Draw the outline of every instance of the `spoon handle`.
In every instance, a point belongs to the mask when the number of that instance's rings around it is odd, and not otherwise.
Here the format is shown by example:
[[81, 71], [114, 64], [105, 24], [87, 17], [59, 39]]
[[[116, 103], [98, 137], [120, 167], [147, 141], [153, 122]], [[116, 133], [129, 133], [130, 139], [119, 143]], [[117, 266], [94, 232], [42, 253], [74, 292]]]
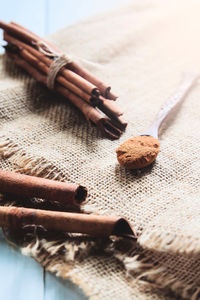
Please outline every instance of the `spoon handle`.
[[142, 135], [149, 135], [158, 138], [158, 136], [159, 130], [163, 122], [169, 115], [173, 110], [184, 98], [194, 85], [199, 78], [200, 76], [199, 72], [197, 75], [197, 73], [192, 75], [191, 74], [186, 76], [184, 80], [180, 85], [176, 92], [163, 104], [160, 110], [156, 116], [152, 124], [147, 131]]

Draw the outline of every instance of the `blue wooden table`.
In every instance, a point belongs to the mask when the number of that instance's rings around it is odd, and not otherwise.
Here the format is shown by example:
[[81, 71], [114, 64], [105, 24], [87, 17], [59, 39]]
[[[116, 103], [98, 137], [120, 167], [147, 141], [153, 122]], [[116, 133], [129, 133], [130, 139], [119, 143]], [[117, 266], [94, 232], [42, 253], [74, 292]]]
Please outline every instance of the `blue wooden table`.
[[[65, 300], [87, 299], [82, 292], [70, 282], [59, 279], [45, 271], [39, 264], [29, 257], [24, 256], [16, 249], [14, 249], [7, 244], [2, 234], [0, 234], [0, 277], [1, 281], [0, 296], [0, 300]], [[7, 22], [12, 20], [25, 26], [39, 35], [44, 36], [52, 33], [62, 28], [72, 24], [79, 20], [108, 9], [125, 2], [126, 0], [65, 0], [5, 0], [0, 0], [0, 19]], [[2, 32], [0, 38], [2, 44]], [[0, 53], [4, 52], [1, 48]]]
[[19, 250], [12, 247], [8, 244], [2, 234], [0, 232], [0, 276], [1, 280], [0, 291], [0, 299], [11, 300], [52, 300], [59, 299], [57, 300], [70, 299], [75, 300], [86, 299], [82, 292], [73, 284], [70, 281], [57, 278], [53, 275], [47, 272], [34, 260], [29, 257], [22, 255]]

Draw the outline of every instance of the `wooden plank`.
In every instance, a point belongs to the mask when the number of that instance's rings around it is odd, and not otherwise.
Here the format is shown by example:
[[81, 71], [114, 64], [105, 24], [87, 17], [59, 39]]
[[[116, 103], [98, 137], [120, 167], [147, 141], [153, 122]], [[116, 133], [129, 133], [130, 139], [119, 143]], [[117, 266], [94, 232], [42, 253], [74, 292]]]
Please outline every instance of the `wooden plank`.
[[[1, 19], [6, 22], [14, 21], [17, 22], [33, 31], [38, 34], [42, 36], [46, 35], [47, 15], [47, 4], [46, 0], [36, 0], [32, 1], [20, 0], [16, 1], [10, 0], [3, 1], [5, 0], [0, 0], [0, 19]], [[0, 31], [0, 42], [2, 45], [2, 31]], [[2, 53], [4, 49], [0, 48], [0, 53]]]
[[40, 265], [31, 258], [23, 255], [17, 250], [13, 248], [5, 241], [4, 237], [0, 233], [0, 279], [1, 277], [0, 294], [1, 294], [0, 299], [13, 300], [13, 299], [18, 300], [43, 300], [44, 296], [44, 282], [43, 278], [44, 274], [43, 269]]
[[84, 300], [88, 299], [77, 286], [76, 286], [68, 280], [64, 280], [53, 275], [48, 272], [45, 272], [45, 285], [44, 296], [44, 300], [58, 300], [56, 299], [63, 300]]

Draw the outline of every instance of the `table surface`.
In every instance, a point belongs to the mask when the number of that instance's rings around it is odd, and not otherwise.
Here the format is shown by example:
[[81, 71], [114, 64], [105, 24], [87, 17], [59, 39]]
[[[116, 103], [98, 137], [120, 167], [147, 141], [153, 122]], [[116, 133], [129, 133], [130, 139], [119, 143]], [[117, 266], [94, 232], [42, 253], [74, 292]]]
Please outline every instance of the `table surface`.
[[[68, 280], [63, 280], [45, 271], [39, 264], [29, 257], [24, 256], [17, 250], [8, 245], [1, 233], [0, 236], [0, 267], [1, 289], [1, 294], [0, 299], [13, 300], [35, 300], [37, 296], [37, 300], [79, 300], [86, 299], [82, 291]], [[39, 35], [44, 36], [52, 33], [60, 29], [92, 15], [112, 8], [118, 5], [123, 4], [126, 0], [65, 0], [14, 0], [0, 0], [0, 19], [8, 22], [12, 20], [17, 22], [25, 26]], [[2, 31], [0, 37], [0, 43], [2, 43]], [[1, 48], [0, 53], [3, 53]]]

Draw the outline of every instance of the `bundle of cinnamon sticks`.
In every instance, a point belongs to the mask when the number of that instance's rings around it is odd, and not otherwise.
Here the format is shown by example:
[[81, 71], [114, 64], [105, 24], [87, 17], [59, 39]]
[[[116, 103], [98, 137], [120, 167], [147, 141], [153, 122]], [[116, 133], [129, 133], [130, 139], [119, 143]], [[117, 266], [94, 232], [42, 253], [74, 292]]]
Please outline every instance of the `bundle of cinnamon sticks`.
[[[122, 119], [122, 112], [117, 106], [115, 101], [118, 97], [111, 92], [111, 88], [88, 71], [73, 61], [69, 61], [65, 66], [61, 67], [57, 75], [53, 86], [54, 90], [68, 99], [72, 103], [85, 115], [86, 119], [90, 121], [97, 126], [106, 137], [113, 139], [118, 139], [127, 126], [127, 122]], [[55, 59], [62, 56], [62, 51], [47, 41], [36, 35], [20, 25], [13, 22], [8, 24], [0, 21], [0, 26], [4, 31], [4, 39], [8, 44], [5, 46], [6, 52], [15, 62], [18, 65], [28, 72], [33, 77], [46, 86], [50, 69], [54, 66]]]

